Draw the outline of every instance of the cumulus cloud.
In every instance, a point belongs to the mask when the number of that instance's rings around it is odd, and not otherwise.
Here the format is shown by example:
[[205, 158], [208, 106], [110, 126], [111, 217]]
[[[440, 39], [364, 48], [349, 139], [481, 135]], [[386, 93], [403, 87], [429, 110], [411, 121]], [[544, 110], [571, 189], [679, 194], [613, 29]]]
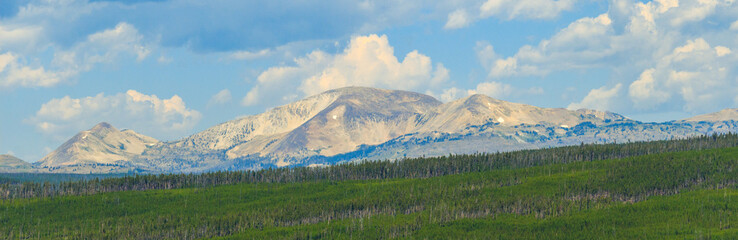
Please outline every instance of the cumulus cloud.
[[622, 85], [620, 83], [615, 86], [608, 89], [606, 85], [600, 88], [591, 90], [583, 99], [581, 102], [576, 103], [572, 103], [566, 108], [573, 110], [585, 108], [606, 111], [612, 109], [614, 104], [617, 104], [612, 100], [617, 97], [620, 92]]
[[470, 17], [465, 9], [459, 9], [455, 11], [450, 13], [449, 13], [447, 22], [446, 23], [444, 27], [444, 28], [449, 29], [463, 28], [469, 25], [471, 21]]
[[[143, 45], [143, 36], [138, 33], [137, 29], [128, 23], [122, 22], [112, 28], [88, 35], [85, 41], [79, 43], [68, 49], [56, 51], [50, 65], [46, 66], [36, 63], [28, 63], [29, 59], [16, 53], [7, 51], [0, 54], [0, 87], [4, 88], [23, 87], [51, 87], [82, 72], [90, 71], [96, 64], [112, 62], [123, 55], [133, 56], [138, 62], [147, 57], [151, 51], [150, 47]], [[0, 36], [0, 44], [4, 40]]]
[[95, 64], [112, 62], [121, 55], [127, 55], [135, 57], [136, 61], [141, 61], [147, 57], [150, 53], [151, 49], [143, 44], [143, 37], [133, 25], [124, 22], [121, 22], [111, 29], [108, 29], [89, 35], [86, 41], [79, 43], [69, 50], [57, 52], [54, 58], [53, 63], [74, 73], [85, 71], [89, 71]]
[[489, 77], [494, 78], [513, 76], [544, 76], [555, 70], [590, 68], [602, 63], [595, 60], [608, 57], [614, 53], [610, 43], [612, 31], [611, 25], [612, 21], [606, 13], [594, 18], [585, 18], [579, 19], [557, 33], [549, 39], [541, 41], [538, 46], [524, 45], [514, 56], [504, 57], [494, 52], [494, 47], [484, 42], [477, 43], [477, 55], [483, 65], [489, 72]]
[[33, 117], [26, 120], [32, 124], [42, 133], [61, 139], [67, 138], [79, 131], [87, 129], [99, 122], [106, 121], [120, 128], [130, 128], [145, 134], [164, 139], [170, 139], [191, 129], [201, 119], [201, 114], [197, 111], [188, 108], [182, 98], [176, 95], [168, 99], [161, 99], [155, 95], [147, 95], [134, 90], [130, 90], [126, 92], [113, 95], [106, 95], [102, 93], [92, 96], [80, 98], [73, 98], [69, 96], [53, 99], [43, 104]]
[[208, 104], [209, 106], [214, 105], [224, 104], [230, 102], [232, 97], [230, 90], [226, 89], [223, 89], [211, 97]]
[[513, 87], [511, 85], [498, 82], [484, 82], [479, 84], [478, 84], [476, 88], [467, 92], [470, 94], [483, 94], [495, 98], [501, 98], [509, 95], [513, 91]]
[[722, 46], [712, 47], [703, 37], [692, 40], [688, 40], [684, 45], [676, 47], [671, 53], [662, 57], [656, 64], [654, 68], [646, 69], [637, 80], [631, 83], [629, 94], [636, 107], [643, 109], [652, 109], [668, 103], [679, 102], [683, 103], [681, 110], [696, 111], [705, 108], [713, 108], [723, 105], [730, 105], [735, 94], [738, 89], [736, 82], [734, 65], [738, 63], [738, 59], [731, 52], [729, 48]]
[[45, 70], [43, 66], [31, 67], [25, 64], [13, 53], [0, 54], [0, 89], [4, 89], [17, 86], [26, 87], [47, 87], [55, 85], [60, 82], [65, 75], [64, 73], [56, 73]]
[[[298, 96], [304, 96], [316, 94], [332, 89], [348, 86], [364, 86], [395, 89], [412, 90], [423, 90], [437, 88], [449, 78], [448, 70], [440, 63], [434, 65], [429, 57], [414, 51], [406, 54], [402, 60], [395, 57], [395, 53], [386, 36], [370, 35], [353, 37], [343, 52], [334, 55], [318, 50], [314, 51], [303, 57], [295, 58], [293, 66], [282, 66], [270, 68], [260, 74], [257, 79], [257, 85], [252, 88], [242, 100], [243, 105], [253, 105], [265, 100], [284, 102]], [[284, 92], [290, 89], [297, 89], [294, 93]]]
[[140, 28], [148, 37], [157, 38], [164, 47], [185, 47], [198, 52], [228, 52], [248, 50], [251, 54], [256, 49], [270, 49], [293, 42], [344, 38], [354, 34], [365, 34], [380, 31], [390, 26], [409, 25], [419, 21], [436, 20], [447, 20], [446, 29], [466, 27], [472, 22], [483, 18], [494, 17], [502, 19], [550, 19], [571, 8], [577, 0], [472, 0], [438, 1], [406, 0], [346, 1], [336, 0], [314, 1], [299, 1], [288, 4], [272, 1], [252, 1], [226, 0], [203, 7], [201, 3], [196, 1], [127, 1], [123, 4], [112, 1], [64, 0], [60, 1], [31, 1], [20, 6], [7, 5], [8, 11], [18, 11], [11, 17], [5, 18], [4, 22], [28, 24], [33, 23], [44, 29], [44, 33], [52, 40], [67, 45], [80, 41], [79, 37], [99, 31], [99, 26], [113, 25], [123, 20]]
[[723, 46], [716, 46], [715, 49], [717, 57], [721, 57], [732, 53], [731, 49]]
[[611, 73], [610, 80], [616, 82], [608, 86], [622, 85], [628, 94], [616, 94], [604, 105], [592, 100], [612, 92], [619, 87], [592, 89], [590, 94], [579, 102], [572, 103], [570, 107], [610, 107], [632, 112], [653, 111], [683, 111], [696, 112], [715, 111], [722, 107], [732, 106], [734, 95], [727, 93], [736, 90], [735, 66], [738, 60], [733, 51], [737, 46], [733, 40], [737, 38], [735, 23], [715, 23], [721, 19], [733, 19], [738, 8], [731, 0], [688, 0], [684, 1], [660, 0], [646, 2], [621, 0], [612, 2], [608, 12], [595, 17], [587, 17], [576, 20], [547, 39], [541, 40], [537, 45], [524, 45], [513, 55], [505, 56], [495, 52], [492, 45], [482, 42], [478, 43], [476, 49], [479, 60], [488, 72], [488, 79], [493, 80], [508, 77], [535, 76], [545, 77], [555, 72], [592, 71]]
[[635, 107], [642, 109], [651, 109], [667, 101], [670, 96], [670, 94], [658, 87], [654, 77], [655, 69], [651, 68], [644, 71], [637, 80], [632, 83], [629, 87], [629, 94], [633, 102], [637, 103]]
[[660, 6], [658, 10], [660, 14], [668, 14], [669, 23], [673, 26], [678, 26], [692, 22], [702, 21], [710, 15], [714, 13], [717, 7], [722, 6], [732, 5], [734, 1], [730, 0], [727, 1], [715, 0], [682, 1], [681, 3], [675, 0], [659, 0], [658, 2]]
[[426, 94], [437, 97], [440, 100], [444, 102], [448, 102], [476, 94], [481, 94], [495, 98], [502, 99], [509, 97], [522, 96], [539, 95], [544, 93], [543, 89], [539, 87], [534, 87], [526, 89], [517, 88], [509, 84], [495, 81], [488, 82], [479, 83], [474, 89], [462, 89], [455, 87], [447, 88], [441, 91], [440, 94], [436, 94], [432, 91], [426, 91]]
[[440, 100], [444, 102], [449, 102], [457, 99], [463, 97], [468, 96], [469, 94], [468, 90], [465, 90], [454, 87], [450, 87], [452, 88], [445, 89], [438, 95], [435, 94], [431, 91], [426, 91], [427, 96], [428, 95], [435, 96]]

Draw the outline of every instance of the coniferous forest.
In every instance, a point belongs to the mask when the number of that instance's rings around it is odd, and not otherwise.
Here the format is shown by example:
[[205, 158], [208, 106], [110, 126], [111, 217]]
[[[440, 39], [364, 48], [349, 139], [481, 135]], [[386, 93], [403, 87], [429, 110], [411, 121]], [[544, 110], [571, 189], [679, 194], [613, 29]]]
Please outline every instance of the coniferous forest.
[[686, 239], [734, 239], [738, 237], [738, 169], [738, 134], [725, 134], [663, 141], [610, 144], [583, 144], [578, 146], [510, 152], [406, 159], [394, 161], [372, 161], [345, 163], [326, 167], [305, 167], [270, 169], [251, 171], [187, 174], [50, 177], [38, 174], [0, 174], [0, 239], [188, 239], [211, 238], [240, 239], [317, 239], [330, 238], [363, 239], [407, 238], [416, 239]]

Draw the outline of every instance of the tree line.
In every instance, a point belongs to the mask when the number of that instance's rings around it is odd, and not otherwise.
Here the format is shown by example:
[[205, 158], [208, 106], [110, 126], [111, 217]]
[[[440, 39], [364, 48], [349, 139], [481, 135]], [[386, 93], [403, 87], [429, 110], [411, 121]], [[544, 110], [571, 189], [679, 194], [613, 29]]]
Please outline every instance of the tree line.
[[[702, 229], [734, 231], [737, 220], [738, 201], [730, 199], [738, 197], [735, 184], [738, 180], [738, 147], [693, 151], [685, 151], [593, 161], [584, 161], [523, 167], [501, 165], [489, 171], [472, 172], [425, 178], [406, 178], [334, 181], [308, 181], [298, 182], [285, 178], [279, 182], [260, 182], [182, 189], [142, 191], [122, 191], [83, 196], [61, 196], [27, 199], [0, 200], [0, 239], [193, 239], [230, 236], [234, 239], [275, 239], [292, 238], [305, 239], [338, 238], [374, 239], [399, 238], [455, 238], [463, 235], [422, 235], [422, 231], [436, 229], [432, 234], [448, 234], [448, 225], [462, 224], [456, 231], [478, 231], [470, 239], [521, 238], [597, 239], [608, 233], [615, 239], [650, 238], [701, 238], [697, 233]], [[352, 169], [358, 176], [376, 171], [368, 167]], [[616, 232], [631, 232], [624, 235], [611, 235]]]
[[366, 161], [351, 162], [322, 167], [298, 167], [240, 171], [224, 171], [201, 173], [177, 174], [152, 174], [132, 175], [115, 178], [97, 178], [86, 180], [62, 182], [28, 182], [0, 181], [0, 199], [8, 199], [63, 196], [72, 195], [88, 195], [100, 193], [122, 191], [137, 191], [161, 189], [199, 188], [241, 183], [291, 183], [321, 181], [363, 180], [404, 178], [427, 178], [454, 174], [505, 169], [514, 169], [554, 164], [590, 161], [638, 156], [659, 153], [734, 147], [738, 146], [738, 135], [731, 133], [678, 139], [646, 142], [615, 143], [603, 144], [583, 144], [575, 146], [507, 152], [466, 154], [431, 157], [409, 158], [398, 160]]

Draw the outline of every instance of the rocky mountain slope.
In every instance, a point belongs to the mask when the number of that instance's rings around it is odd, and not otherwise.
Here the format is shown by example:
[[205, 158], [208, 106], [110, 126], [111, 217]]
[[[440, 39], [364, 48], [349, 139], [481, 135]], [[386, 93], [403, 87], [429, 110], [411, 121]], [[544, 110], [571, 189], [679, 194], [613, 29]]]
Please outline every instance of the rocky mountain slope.
[[725, 109], [718, 112], [706, 114], [684, 119], [684, 121], [691, 122], [701, 122], [705, 121], [708, 122], [729, 121], [734, 120], [738, 120], [738, 108], [733, 108], [729, 109]]
[[736, 110], [730, 110], [685, 120], [662, 123], [644, 123], [631, 120], [615, 113], [583, 109], [542, 108], [530, 105], [508, 102], [481, 95], [474, 95], [444, 104], [431, 96], [410, 92], [358, 87], [349, 87], [329, 91], [255, 115], [244, 117], [223, 123], [180, 140], [169, 142], [160, 142], [129, 130], [119, 131], [104, 122], [90, 130], [82, 132], [34, 165], [46, 171], [59, 172], [113, 172], [136, 171], [159, 172], [190, 172], [220, 170], [252, 169], [301, 165], [325, 164], [366, 159], [396, 159], [405, 157], [441, 155], [456, 153], [492, 152], [598, 142], [614, 142], [656, 140], [738, 130]]
[[616, 114], [591, 110], [584, 110], [572, 111], [561, 108], [542, 108], [524, 104], [508, 102], [496, 99], [480, 94], [470, 96], [444, 104], [427, 114], [428, 122], [422, 125], [416, 132], [431, 132], [436, 131], [450, 133], [458, 132], [469, 126], [474, 126], [494, 123], [504, 126], [515, 126], [523, 124], [533, 125], [540, 124], [567, 128], [584, 122], [621, 121], [626, 119]]
[[131, 130], [125, 130], [121, 131], [107, 123], [103, 122], [86, 131], [82, 131], [63, 144], [55, 150], [34, 164], [39, 169], [43, 171], [84, 173], [95, 172], [110, 172], [127, 171], [135, 164], [134, 160], [147, 148], [159, 142], [159, 141], [153, 138], [139, 134]]
[[[423, 114], [433, 110], [442, 103], [429, 96], [410, 92], [357, 88], [346, 88], [326, 93], [338, 96], [333, 102], [297, 127], [283, 134], [272, 135], [267, 141], [244, 141], [235, 146], [226, 153], [229, 158], [236, 158], [253, 155], [270, 156], [282, 159], [290, 157], [304, 157], [316, 155], [329, 156], [356, 150], [359, 145], [373, 145], [382, 143], [399, 136], [414, 131], [420, 125]], [[289, 164], [281, 161], [278, 165], [284, 165]]]

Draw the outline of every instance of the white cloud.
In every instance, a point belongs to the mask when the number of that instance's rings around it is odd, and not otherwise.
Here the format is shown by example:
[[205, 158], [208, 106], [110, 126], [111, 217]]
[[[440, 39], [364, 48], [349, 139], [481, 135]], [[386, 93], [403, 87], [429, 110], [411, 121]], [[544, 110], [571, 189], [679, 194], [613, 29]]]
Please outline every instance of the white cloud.
[[539, 76], [544, 76], [554, 71], [589, 68], [600, 65], [596, 60], [608, 57], [614, 54], [611, 44], [610, 36], [613, 31], [611, 25], [612, 21], [606, 13], [594, 18], [585, 18], [579, 19], [557, 33], [549, 39], [541, 41], [537, 46], [524, 45], [514, 56], [506, 58], [495, 53], [493, 46], [483, 42], [477, 43], [477, 55], [484, 67], [488, 69], [490, 78], [497, 78], [511, 76], [524, 76], [528, 75]]
[[518, 0], [514, 1], [508, 0], [487, 0], [483, 1], [474, 0], [470, 1], [452, 1], [448, 4], [456, 8], [447, 15], [446, 20], [445, 29], [454, 29], [466, 27], [478, 20], [492, 17], [505, 20], [524, 19], [537, 19], [546, 20], [555, 18], [565, 11], [572, 10], [578, 0]]
[[185, 103], [179, 96], [175, 95], [168, 99], [161, 99], [154, 95], [147, 95], [130, 89], [126, 92], [107, 96], [102, 93], [95, 96], [80, 98], [65, 97], [51, 100], [43, 104], [33, 117], [26, 121], [36, 126], [39, 131], [57, 138], [67, 138], [78, 131], [87, 129], [99, 122], [106, 121], [118, 127], [131, 129], [160, 138], [172, 138], [188, 131], [200, 120], [201, 114], [197, 111], [187, 108]]
[[493, 46], [486, 42], [478, 42], [475, 48], [477, 52], [477, 56], [483, 67], [489, 71], [489, 78], [495, 78], [516, 75], [520, 70], [530, 74], [534, 74], [538, 72], [538, 70], [529, 65], [518, 67], [517, 58], [512, 57], [504, 58], [496, 53]]
[[21, 62], [15, 54], [8, 52], [9, 53], [0, 54], [0, 88], [4, 89], [17, 86], [26, 87], [47, 87], [55, 85], [60, 82], [63, 77], [65, 76], [64, 73], [57, 73], [46, 71], [42, 65], [34, 68], [26, 65]]
[[641, 17], [649, 23], [669, 25], [671, 27], [680, 27], [686, 24], [705, 20], [709, 16], [715, 13], [718, 7], [728, 7], [733, 4], [733, 0], [689, 0], [685, 1], [671, 0], [657, 0], [649, 2], [638, 2], [633, 5], [635, 7], [634, 12], [637, 16]]
[[450, 77], [450, 71], [441, 63], [437, 63], [431, 79], [430, 84], [429, 86], [434, 87], [435, 87], [439, 86], [447, 81]]
[[645, 70], [639, 79], [630, 84], [630, 96], [636, 108], [645, 109], [651, 109], [676, 102], [681, 103], [682, 109], [691, 112], [714, 108], [724, 104], [730, 104], [738, 88], [733, 72], [735, 64], [738, 64], [738, 59], [730, 56], [730, 48], [718, 46], [714, 48], [704, 39], [699, 38], [692, 40], [688, 40], [684, 45], [676, 47], [671, 53], [660, 58], [653, 68]]
[[111, 29], [109, 29], [89, 35], [86, 41], [79, 43], [71, 49], [67, 51], [56, 52], [53, 62], [57, 65], [70, 71], [75, 73], [87, 71], [91, 70], [95, 64], [112, 62], [121, 55], [125, 55], [134, 56], [137, 61], [141, 61], [147, 57], [150, 53], [151, 49], [143, 44], [143, 36], [139, 34], [135, 27], [125, 22], [121, 22]]
[[477, 11], [483, 0], [430, 1], [414, 0], [393, 1], [383, 0], [343, 1], [339, 0], [317, 1], [299, 1], [288, 4], [268, 1], [220, 1], [210, 4], [205, 9], [198, 1], [121, 1], [101, 1], [79, 0], [40, 0], [36, 1], [26, 1], [15, 16], [2, 20], [25, 23], [35, 23], [47, 28], [51, 39], [69, 40], [70, 36], [65, 31], [72, 30], [77, 33], [97, 29], [99, 25], [124, 20], [139, 27], [142, 32], [154, 34], [146, 37], [157, 38], [166, 47], [183, 47], [192, 49], [196, 52], [230, 52], [234, 51], [273, 48], [294, 42], [336, 39], [341, 39], [352, 35], [379, 32], [389, 27], [399, 25], [406, 26], [425, 21], [445, 20], [449, 13], [461, 7], [475, 11], [469, 15], [478, 15]]
[[732, 52], [731, 49], [723, 46], [716, 46], [715, 49], [717, 56], [720, 57], [730, 54]]
[[[138, 61], [145, 59], [151, 52], [150, 48], [143, 44], [143, 37], [132, 25], [122, 22], [112, 28], [88, 35], [85, 41], [81, 42], [66, 50], [55, 51], [51, 65], [45, 66], [38, 64], [27, 64], [28, 59], [13, 52], [7, 51], [0, 54], [0, 87], [6, 88], [21, 87], [51, 87], [82, 72], [90, 71], [96, 64], [112, 62], [122, 55], [131, 55]], [[8, 38], [0, 36], [0, 42]], [[25, 34], [32, 35], [36, 32]], [[54, 48], [62, 48], [58, 46]]]
[[38, 26], [27, 26], [11, 28], [11, 27], [0, 25], [0, 49], [23, 49], [27, 50], [36, 46], [37, 42], [42, 38], [42, 28]]
[[583, 99], [581, 102], [576, 103], [572, 103], [566, 108], [573, 110], [584, 108], [607, 111], [607, 110], [611, 110], [616, 103], [612, 100], [617, 97], [623, 84], [618, 84], [612, 88], [608, 89], [606, 85], [600, 88], [591, 90]]
[[242, 99], [241, 104], [245, 106], [252, 106], [257, 104], [259, 99], [259, 87], [257, 86], [248, 91], [246, 96]]
[[629, 94], [633, 102], [637, 103], [634, 107], [641, 109], [651, 109], [660, 104], [668, 100], [670, 94], [657, 87], [653, 74], [654, 76], [655, 69], [651, 68], [644, 71], [637, 80], [632, 83], [629, 88]]
[[503, 19], [513, 19], [517, 18], [536, 19], [550, 19], [558, 16], [562, 11], [569, 10], [573, 7], [577, 0], [517, 0], [513, 1], [507, 0], [489, 0], [480, 6], [480, 16], [484, 18], [492, 16]]
[[426, 91], [426, 94], [437, 97], [440, 101], [447, 102], [461, 98], [476, 94], [481, 94], [495, 98], [502, 99], [510, 96], [531, 95], [538, 95], [543, 94], [544, 90], [539, 87], [534, 87], [527, 89], [520, 89], [506, 83], [492, 81], [488, 82], [479, 83], [474, 89], [469, 89], [467, 90], [453, 87], [442, 90], [440, 94], [435, 94], [431, 91]]
[[627, 94], [617, 94], [604, 105], [591, 100], [613, 88], [596, 89], [579, 103], [571, 103], [572, 108], [580, 106], [606, 108], [632, 112], [655, 111], [677, 111], [700, 112], [713, 111], [733, 105], [734, 94], [738, 89], [736, 74], [738, 59], [732, 51], [738, 46], [737, 38], [738, 22], [720, 23], [721, 19], [733, 19], [738, 9], [733, 0], [659, 0], [648, 2], [620, 0], [611, 2], [608, 12], [595, 17], [586, 17], [575, 21], [549, 38], [542, 40], [536, 45], [521, 46], [515, 54], [507, 56], [496, 53], [490, 44], [478, 43], [476, 49], [480, 62], [488, 72], [488, 78], [494, 80], [505, 77], [544, 76], [558, 72], [588, 71], [609, 73], [613, 86], [620, 84], [628, 87]]
[[239, 60], [252, 60], [268, 56], [272, 54], [272, 50], [268, 49], [263, 49], [261, 50], [256, 52], [244, 51], [238, 51], [234, 52], [229, 55], [229, 58]]
[[479, 84], [478, 84], [476, 88], [467, 92], [471, 95], [474, 94], [483, 94], [495, 98], [500, 98], [505, 97], [511, 94], [515, 90], [511, 85], [498, 82], [484, 82]]
[[[254, 105], [269, 98], [275, 105], [288, 99], [277, 99], [278, 96], [303, 96], [316, 94], [332, 89], [348, 86], [362, 86], [409, 90], [425, 90], [440, 87], [449, 77], [448, 70], [441, 64], [433, 65], [429, 57], [414, 51], [407, 53], [402, 61], [395, 57], [393, 48], [390, 44], [386, 36], [371, 35], [352, 38], [348, 46], [340, 53], [334, 55], [318, 50], [312, 52], [304, 57], [296, 58], [293, 66], [282, 66], [269, 68], [258, 76], [257, 83], [242, 100], [243, 105]], [[300, 92], [290, 92], [289, 89], [295, 89]]]
[[463, 9], [459, 9], [455, 11], [450, 13], [449, 13], [447, 21], [444, 27], [446, 29], [453, 29], [462, 28], [468, 26], [471, 22], [470, 16], [468, 14], [466, 10]]
[[226, 89], [223, 89], [211, 97], [208, 104], [209, 106], [211, 105], [224, 104], [230, 102], [232, 97], [230, 90]]
[[493, 66], [496, 60], [502, 58], [495, 51], [493, 46], [489, 42], [481, 41], [476, 42], [475, 50], [477, 55], [478, 60], [480, 61], [481, 65], [489, 70], [490, 67]]
[[[674, 8], [668, 9], [672, 11], [670, 11], [669, 15], [671, 15], [670, 23], [674, 26], [679, 26], [686, 23], [699, 21], [703, 20], [714, 12], [719, 5], [732, 4], [732, 0], [727, 1], [713, 0], [698, 0], [696, 1], [683, 1], [682, 6], [678, 3], [671, 5]], [[660, 1], [664, 6], [663, 2], [668, 2], [666, 1]], [[662, 11], [662, 13], [667, 13], [667, 11]]]
[[[441, 101], [445, 102], [449, 102], [457, 99], [463, 97], [468, 96], [468, 90], [463, 90], [455, 87], [451, 87], [453, 88], [444, 89], [441, 94], [437, 96]], [[426, 94], [429, 95], [433, 96], [435, 95], [432, 91], [427, 91]]]

